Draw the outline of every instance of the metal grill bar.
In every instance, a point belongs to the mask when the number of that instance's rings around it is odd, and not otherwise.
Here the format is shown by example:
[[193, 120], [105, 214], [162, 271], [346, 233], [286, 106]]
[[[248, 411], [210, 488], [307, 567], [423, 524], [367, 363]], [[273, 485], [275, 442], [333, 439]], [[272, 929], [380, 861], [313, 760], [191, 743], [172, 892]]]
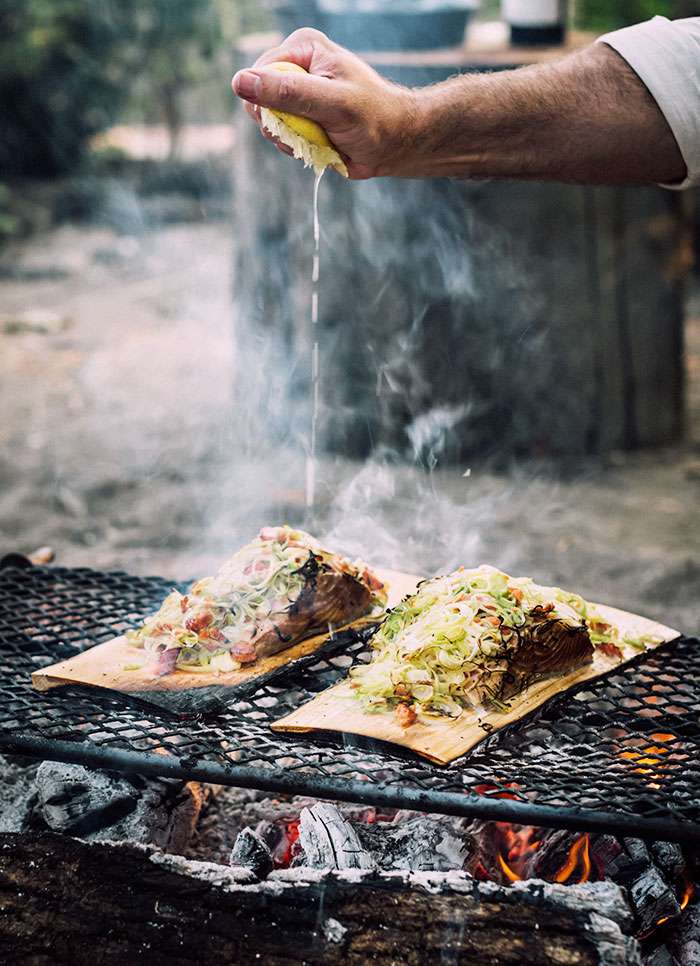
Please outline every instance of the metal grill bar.
[[121, 632], [157, 607], [171, 585], [165, 580], [83, 570], [13, 567], [0, 571], [0, 750], [112, 769], [202, 780], [272, 791], [516, 822], [700, 843], [700, 702], [696, 683], [700, 678], [700, 643], [685, 638], [548, 704], [531, 717], [489, 738], [469, 755], [442, 769], [389, 745], [322, 734], [277, 736], [268, 724], [338, 679], [352, 661], [363, 657], [362, 638], [336, 653], [332, 648], [232, 704], [215, 718], [179, 720], [119, 695], [71, 686], [42, 694], [31, 690], [30, 672]]

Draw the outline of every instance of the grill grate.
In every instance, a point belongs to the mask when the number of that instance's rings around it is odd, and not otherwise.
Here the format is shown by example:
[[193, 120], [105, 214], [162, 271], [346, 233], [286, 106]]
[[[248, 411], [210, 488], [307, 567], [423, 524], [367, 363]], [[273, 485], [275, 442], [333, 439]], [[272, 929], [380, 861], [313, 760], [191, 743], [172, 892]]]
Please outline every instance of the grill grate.
[[216, 717], [183, 719], [140, 704], [138, 700], [73, 686], [42, 694], [31, 689], [30, 672], [125, 631], [155, 609], [172, 584], [161, 578], [73, 569], [12, 566], [0, 571], [0, 750], [151, 774], [172, 775], [282, 792], [526, 823], [700, 842], [700, 642], [686, 637], [624, 668], [549, 703], [531, 717], [492, 736], [470, 754], [446, 767], [437, 767], [395, 747], [361, 739], [319, 734], [276, 736], [267, 725], [339, 678], [364, 649], [364, 639], [345, 640], [242, 698]]

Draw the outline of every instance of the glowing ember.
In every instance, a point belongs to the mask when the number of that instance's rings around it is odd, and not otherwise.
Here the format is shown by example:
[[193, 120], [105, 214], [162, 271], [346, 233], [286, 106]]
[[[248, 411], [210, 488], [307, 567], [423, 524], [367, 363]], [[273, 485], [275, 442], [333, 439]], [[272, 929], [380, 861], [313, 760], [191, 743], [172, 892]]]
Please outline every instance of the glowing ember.
[[291, 820], [284, 825], [283, 837], [273, 856], [274, 863], [277, 868], [288, 868], [299, 849], [297, 844], [299, 837], [299, 820]]
[[680, 901], [680, 905], [681, 911], [685, 909], [693, 896], [694, 892], [694, 886], [686, 874], [684, 877], [684, 886], [682, 895]]
[[[694, 894], [694, 886], [689, 877], [687, 872], [683, 872], [680, 883], [677, 889], [677, 894], [680, 893], [678, 900], [681, 912], [687, 907]], [[656, 924], [657, 928], [661, 926], [673, 918], [678, 917], [664, 916], [659, 919]], [[651, 932], [641, 937], [646, 939]]]
[[[300, 823], [299, 818], [290, 819], [275, 823], [279, 838], [272, 849], [273, 862], [276, 869], [285, 869], [290, 867], [296, 857], [302, 852], [300, 840]], [[375, 807], [369, 806], [359, 814], [355, 816], [354, 820], [369, 825], [380, 823], [389, 823], [394, 819], [395, 811], [378, 811]]]
[[[502, 852], [498, 854], [497, 859], [500, 869], [510, 882], [520, 881], [528, 876], [525, 866], [530, 855], [541, 847], [542, 841], [535, 837], [539, 830], [531, 827], [520, 828], [504, 823], [496, 823], [504, 839], [505, 858]], [[589, 881], [591, 873], [591, 864], [589, 850], [589, 835], [585, 834], [575, 840], [570, 847], [566, 860], [554, 875], [553, 881], [562, 884], [566, 883], [579, 884]]]
[[495, 826], [501, 839], [501, 844], [497, 860], [501, 869], [510, 882], [518, 881], [526, 877], [524, 866], [530, 855], [540, 847], [541, 843], [539, 839], [535, 837], [540, 830], [530, 827], [521, 827], [503, 822], [496, 822]]
[[[532, 855], [543, 846], [543, 830], [532, 826], [520, 826], [505, 822], [493, 822], [492, 825], [498, 838], [496, 860], [502, 874], [511, 883], [531, 877], [528, 868]], [[589, 881], [591, 874], [590, 845], [589, 835], [586, 833], [576, 838], [570, 847], [566, 859], [554, 875], [553, 882], [579, 884]], [[507, 783], [501, 787], [485, 784], [475, 787], [477, 792], [488, 797], [519, 800], [518, 787], [516, 783]], [[480, 861], [474, 868], [473, 873], [477, 878], [484, 879], [489, 878], [488, 869]]]

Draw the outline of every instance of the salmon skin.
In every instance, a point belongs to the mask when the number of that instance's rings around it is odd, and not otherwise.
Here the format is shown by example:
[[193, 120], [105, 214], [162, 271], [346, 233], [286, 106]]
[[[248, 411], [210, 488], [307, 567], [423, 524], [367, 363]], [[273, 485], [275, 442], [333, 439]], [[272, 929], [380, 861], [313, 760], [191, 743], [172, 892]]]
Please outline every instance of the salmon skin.
[[296, 601], [268, 628], [263, 627], [253, 639], [253, 644], [257, 657], [266, 657], [284, 650], [293, 644], [317, 633], [326, 632], [345, 625], [367, 614], [371, 608], [371, 591], [350, 574], [336, 572], [323, 562], [320, 557], [311, 552], [308, 561], [301, 570], [305, 579], [305, 584]]
[[536, 681], [573, 671], [593, 661], [594, 649], [586, 624], [573, 626], [565, 620], [548, 617], [536, 608], [529, 615], [526, 623], [521, 629], [503, 628], [501, 633], [508, 642], [508, 668], [503, 674], [500, 685], [496, 689], [498, 699], [505, 700], [519, 693]]

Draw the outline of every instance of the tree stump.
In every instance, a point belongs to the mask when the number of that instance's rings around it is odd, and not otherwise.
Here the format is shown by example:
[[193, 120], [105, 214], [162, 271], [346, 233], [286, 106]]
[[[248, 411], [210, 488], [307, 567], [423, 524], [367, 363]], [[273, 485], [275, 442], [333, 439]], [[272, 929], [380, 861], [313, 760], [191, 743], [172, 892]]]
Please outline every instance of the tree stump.
[[[324, 448], [362, 457], [379, 448], [429, 462], [496, 455], [592, 454], [668, 443], [680, 438], [683, 423], [682, 360], [683, 280], [690, 258], [679, 196], [657, 187], [595, 188], [557, 184], [384, 179], [352, 184], [329, 171], [320, 188], [321, 254], [319, 341], [322, 408], [318, 435]], [[235, 257], [241, 423], [253, 434], [279, 439], [305, 437], [309, 420], [311, 357], [310, 296], [313, 174], [273, 149], [239, 109], [237, 119], [235, 163]], [[413, 53], [409, 66], [382, 61], [381, 71], [415, 85], [472, 68], [468, 61], [448, 63]], [[254, 57], [249, 45], [238, 55], [242, 65]]]

